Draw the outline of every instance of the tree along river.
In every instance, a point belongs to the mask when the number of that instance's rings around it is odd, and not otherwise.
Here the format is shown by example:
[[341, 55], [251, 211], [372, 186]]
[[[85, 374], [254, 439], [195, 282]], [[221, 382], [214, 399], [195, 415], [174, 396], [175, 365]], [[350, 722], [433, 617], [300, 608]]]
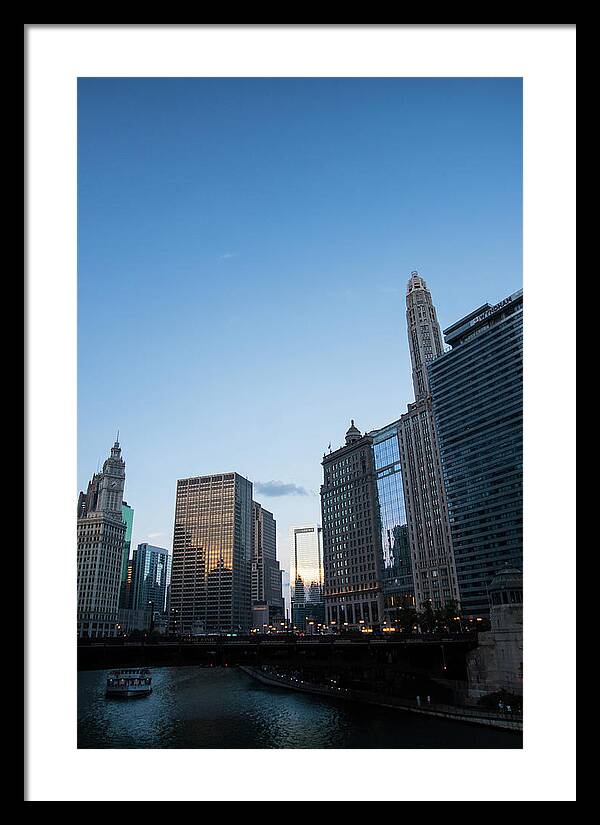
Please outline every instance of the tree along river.
[[105, 697], [106, 671], [82, 671], [78, 673], [78, 747], [83, 748], [499, 748], [522, 748], [522, 734], [420, 715], [397, 710], [307, 694], [261, 684], [236, 668], [192, 666], [152, 668], [153, 691], [149, 696], [126, 699]]

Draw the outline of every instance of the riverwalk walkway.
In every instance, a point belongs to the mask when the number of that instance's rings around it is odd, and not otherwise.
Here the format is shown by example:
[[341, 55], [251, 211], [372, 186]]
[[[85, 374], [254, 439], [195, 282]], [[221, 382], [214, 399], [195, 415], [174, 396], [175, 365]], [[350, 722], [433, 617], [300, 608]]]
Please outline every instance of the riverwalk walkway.
[[370, 692], [344, 688], [336, 685], [325, 685], [313, 683], [282, 673], [244, 665], [238, 668], [264, 684], [335, 698], [355, 701], [417, 713], [422, 715], [438, 717], [480, 725], [522, 732], [522, 717], [512, 714], [491, 712], [484, 709], [437, 704], [428, 704], [423, 696], [420, 704], [414, 700]]

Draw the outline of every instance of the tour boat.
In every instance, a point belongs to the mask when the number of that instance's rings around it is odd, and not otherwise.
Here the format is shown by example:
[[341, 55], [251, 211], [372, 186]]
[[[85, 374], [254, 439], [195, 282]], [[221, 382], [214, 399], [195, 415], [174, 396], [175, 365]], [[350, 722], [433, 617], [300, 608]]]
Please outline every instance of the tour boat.
[[128, 697], [149, 695], [152, 690], [152, 678], [148, 668], [130, 668], [115, 670], [110, 672], [107, 677], [106, 690], [106, 695]]

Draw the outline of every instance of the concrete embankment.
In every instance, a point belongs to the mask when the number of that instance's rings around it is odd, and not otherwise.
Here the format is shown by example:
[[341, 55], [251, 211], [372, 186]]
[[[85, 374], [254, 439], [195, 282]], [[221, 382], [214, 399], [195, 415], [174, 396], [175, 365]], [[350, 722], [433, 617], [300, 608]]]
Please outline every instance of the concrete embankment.
[[335, 686], [319, 685], [285, 675], [264, 671], [257, 667], [239, 666], [242, 671], [264, 684], [339, 699], [362, 702], [379, 706], [393, 708], [423, 715], [443, 718], [491, 727], [517, 731], [522, 731], [522, 719], [482, 711], [476, 708], [461, 708], [445, 705], [428, 705], [424, 707], [415, 701], [364, 691], [358, 691]]

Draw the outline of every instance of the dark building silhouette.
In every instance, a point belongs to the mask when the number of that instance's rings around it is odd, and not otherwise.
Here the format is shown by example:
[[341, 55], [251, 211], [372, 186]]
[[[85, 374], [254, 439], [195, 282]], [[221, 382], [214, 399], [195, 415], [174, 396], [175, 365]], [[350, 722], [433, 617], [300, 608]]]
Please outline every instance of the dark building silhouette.
[[461, 604], [466, 613], [485, 615], [489, 612], [488, 586], [495, 575], [507, 565], [522, 570], [522, 518], [523, 500], [522, 477], [523, 447], [523, 293], [521, 289], [494, 306], [484, 304], [444, 331], [445, 342], [453, 348], [428, 366], [437, 436], [442, 464]]
[[382, 623], [384, 616], [384, 603], [382, 565], [376, 480], [372, 437], [361, 433], [352, 421], [347, 433], [344, 446], [322, 457], [324, 479], [321, 491], [323, 538], [324, 596], [327, 624], [340, 628], [361, 625], [370, 626]]
[[282, 592], [282, 573], [276, 557], [276, 522], [271, 512], [265, 509], [257, 502], [252, 501], [252, 574], [251, 585], [252, 607], [252, 622], [255, 629], [263, 631], [273, 625], [279, 625], [285, 621], [284, 604]]

